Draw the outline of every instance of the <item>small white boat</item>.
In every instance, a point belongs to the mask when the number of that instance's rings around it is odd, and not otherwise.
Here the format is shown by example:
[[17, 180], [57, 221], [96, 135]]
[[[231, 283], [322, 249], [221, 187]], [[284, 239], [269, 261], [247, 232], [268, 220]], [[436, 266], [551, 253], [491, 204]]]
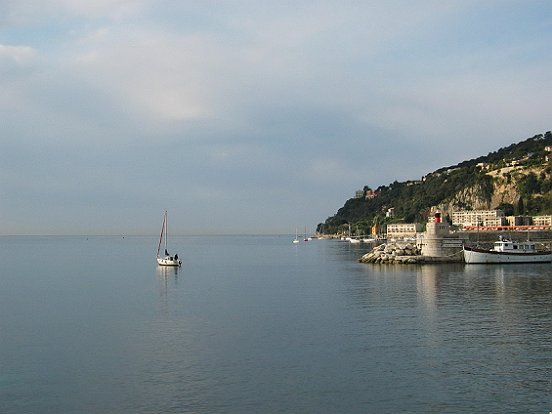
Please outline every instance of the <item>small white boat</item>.
[[[167, 249], [168, 230], [167, 211], [165, 211], [163, 221], [157, 252], [157, 261], [158, 265], [163, 266], [181, 266], [182, 262], [180, 261], [177, 253], [173, 256], [170, 255]], [[164, 255], [160, 255], [161, 245], [164, 238]]]
[[463, 247], [464, 259], [467, 264], [507, 263], [543, 263], [552, 262], [552, 251], [538, 251], [536, 247], [536, 243], [528, 241], [524, 242], [518, 242], [500, 237], [498, 241], [494, 242], [493, 248], [489, 250], [476, 247]]

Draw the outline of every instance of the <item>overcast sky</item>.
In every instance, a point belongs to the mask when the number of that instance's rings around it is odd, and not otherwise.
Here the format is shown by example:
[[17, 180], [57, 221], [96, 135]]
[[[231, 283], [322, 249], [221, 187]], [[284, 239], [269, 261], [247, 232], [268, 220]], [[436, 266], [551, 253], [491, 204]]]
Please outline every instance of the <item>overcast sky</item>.
[[342, 1], [320, 1], [0, 0], [0, 234], [157, 234], [166, 208], [173, 233], [294, 233], [296, 228], [313, 230], [365, 185], [373, 187], [420, 177], [436, 169], [470, 159], [552, 129], [552, 3], [548, 1]]

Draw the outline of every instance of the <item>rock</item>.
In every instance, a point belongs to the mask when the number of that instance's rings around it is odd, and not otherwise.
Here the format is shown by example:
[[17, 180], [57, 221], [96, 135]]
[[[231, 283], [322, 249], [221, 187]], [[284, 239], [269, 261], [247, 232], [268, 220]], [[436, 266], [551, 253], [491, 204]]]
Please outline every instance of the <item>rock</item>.
[[400, 242], [395, 242], [391, 243], [385, 243], [375, 247], [369, 252], [362, 256], [359, 260], [359, 262], [366, 263], [392, 263], [409, 264], [420, 263], [417, 258], [420, 254], [419, 250], [412, 243]]
[[377, 246], [371, 251], [362, 256], [359, 260], [359, 262], [366, 263], [374, 263], [385, 264], [389, 263], [406, 264], [413, 264], [420, 263], [420, 253], [416, 246], [411, 243], [388, 243]]

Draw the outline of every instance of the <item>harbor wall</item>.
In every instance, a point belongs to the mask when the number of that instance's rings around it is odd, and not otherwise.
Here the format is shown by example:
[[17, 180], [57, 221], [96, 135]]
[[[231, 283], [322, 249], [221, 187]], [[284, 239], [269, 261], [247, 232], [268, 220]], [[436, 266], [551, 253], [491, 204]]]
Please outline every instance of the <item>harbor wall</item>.
[[552, 242], [552, 231], [544, 230], [538, 231], [504, 231], [466, 232], [456, 232], [459, 236], [466, 239], [471, 243], [482, 242], [492, 243], [500, 238], [498, 237], [500, 236], [514, 240], [521, 241], [529, 240], [547, 243]]

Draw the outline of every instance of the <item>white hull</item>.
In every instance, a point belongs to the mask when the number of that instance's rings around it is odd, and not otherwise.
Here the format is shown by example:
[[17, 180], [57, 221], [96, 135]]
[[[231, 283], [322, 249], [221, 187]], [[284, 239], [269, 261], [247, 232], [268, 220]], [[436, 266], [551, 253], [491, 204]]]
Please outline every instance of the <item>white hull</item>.
[[543, 263], [552, 262], [552, 253], [547, 252], [539, 253], [524, 253], [502, 252], [464, 247], [464, 259], [467, 264], [484, 264], [517, 263]]
[[180, 266], [182, 262], [180, 260], [168, 257], [168, 258], [157, 257], [157, 261], [158, 265], [163, 266]]

